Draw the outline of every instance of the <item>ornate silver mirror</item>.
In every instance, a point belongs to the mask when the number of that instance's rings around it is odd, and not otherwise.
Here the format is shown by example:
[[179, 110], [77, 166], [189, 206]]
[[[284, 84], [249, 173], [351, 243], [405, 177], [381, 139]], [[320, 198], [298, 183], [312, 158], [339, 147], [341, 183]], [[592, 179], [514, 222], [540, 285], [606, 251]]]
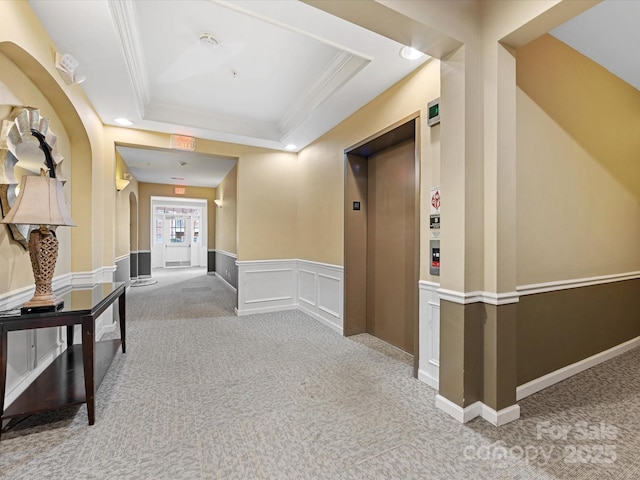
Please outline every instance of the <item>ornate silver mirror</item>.
[[[61, 169], [63, 158], [57, 151], [56, 145], [57, 137], [49, 127], [49, 119], [40, 116], [40, 111], [36, 108], [21, 106], [13, 106], [8, 116], [2, 120], [0, 131], [0, 212], [3, 217], [7, 215], [18, 194], [19, 181], [22, 175], [39, 175], [41, 169], [46, 168], [45, 159], [38, 139], [34, 135], [34, 131], [39, 133], [43, 137], [50, 148], [55, 167], [56, 177], [65, 184]], [[8, 225], [11, 237], [27, 250], [29, 231], [34, 227], [27, 225]]]

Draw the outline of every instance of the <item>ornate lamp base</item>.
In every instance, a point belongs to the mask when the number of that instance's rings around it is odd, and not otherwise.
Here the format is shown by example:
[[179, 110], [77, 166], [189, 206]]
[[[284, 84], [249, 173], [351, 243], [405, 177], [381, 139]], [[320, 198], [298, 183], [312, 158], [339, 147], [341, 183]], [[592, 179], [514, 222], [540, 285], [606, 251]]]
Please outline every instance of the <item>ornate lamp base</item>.
[[45, 311], [54, 311], [63, 307], [63, 300], [55, 295], [52, 290], [51, 284], [54, 272], [58, 254], [58, 241], [54, 232], [45, 226], [40, 226], [40, 228], [32, 231], [29, 236], [29, 251], [35, 282], [35, 293], [31, 300], [25, 303], [21, 308], [22, 313], [31, 313]]

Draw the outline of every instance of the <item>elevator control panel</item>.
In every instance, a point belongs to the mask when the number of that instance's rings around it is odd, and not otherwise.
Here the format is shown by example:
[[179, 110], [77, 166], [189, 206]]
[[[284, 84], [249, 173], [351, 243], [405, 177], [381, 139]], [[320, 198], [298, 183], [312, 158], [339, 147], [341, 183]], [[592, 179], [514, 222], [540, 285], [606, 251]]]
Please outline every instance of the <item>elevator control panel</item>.
[[440, 266], [440, 240], [430, 240], [430, 274], [433, 275], [439, 276]]

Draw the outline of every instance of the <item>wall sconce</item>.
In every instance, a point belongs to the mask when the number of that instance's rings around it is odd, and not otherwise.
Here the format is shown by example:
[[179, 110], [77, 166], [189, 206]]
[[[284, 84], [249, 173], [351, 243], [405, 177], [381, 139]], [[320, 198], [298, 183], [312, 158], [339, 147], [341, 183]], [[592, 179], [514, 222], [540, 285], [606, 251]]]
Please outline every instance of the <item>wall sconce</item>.
[[121, 191], [127, 187], [133, 177], [130, 173], [126, 172], [125, 172], [122, 179], [120, 178], [116, 178], [116, 189], [118, 192]]
[[79, 67], [79, 62], [70, 54], [61, 54], [57, 52], [55, 54], [55, 59], [54, 63], [56, 68], [65, 82], [69, 85], [82, 83], [86, 80], [86, 76], [82, 75], [76, 75], [75, 71]]
[[217, 207], [222, 208], [222, 199], [214, 199], [214, 203], [215, 203]]

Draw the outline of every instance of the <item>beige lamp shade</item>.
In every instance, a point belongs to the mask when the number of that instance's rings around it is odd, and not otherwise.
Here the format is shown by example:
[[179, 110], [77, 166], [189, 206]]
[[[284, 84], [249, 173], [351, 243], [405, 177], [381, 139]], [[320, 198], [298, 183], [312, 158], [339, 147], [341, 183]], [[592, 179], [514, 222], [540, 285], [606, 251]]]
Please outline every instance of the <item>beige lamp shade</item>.
[[8, 214], [2, 219], [0, 223], [13, 224], [44, 225], [58, 226], [56, 225], [75, 226], [65, 200], [62, 183], [58, 179], [47, 176], [34, 176], [24, 175], [21, 180], [18, 197]]

